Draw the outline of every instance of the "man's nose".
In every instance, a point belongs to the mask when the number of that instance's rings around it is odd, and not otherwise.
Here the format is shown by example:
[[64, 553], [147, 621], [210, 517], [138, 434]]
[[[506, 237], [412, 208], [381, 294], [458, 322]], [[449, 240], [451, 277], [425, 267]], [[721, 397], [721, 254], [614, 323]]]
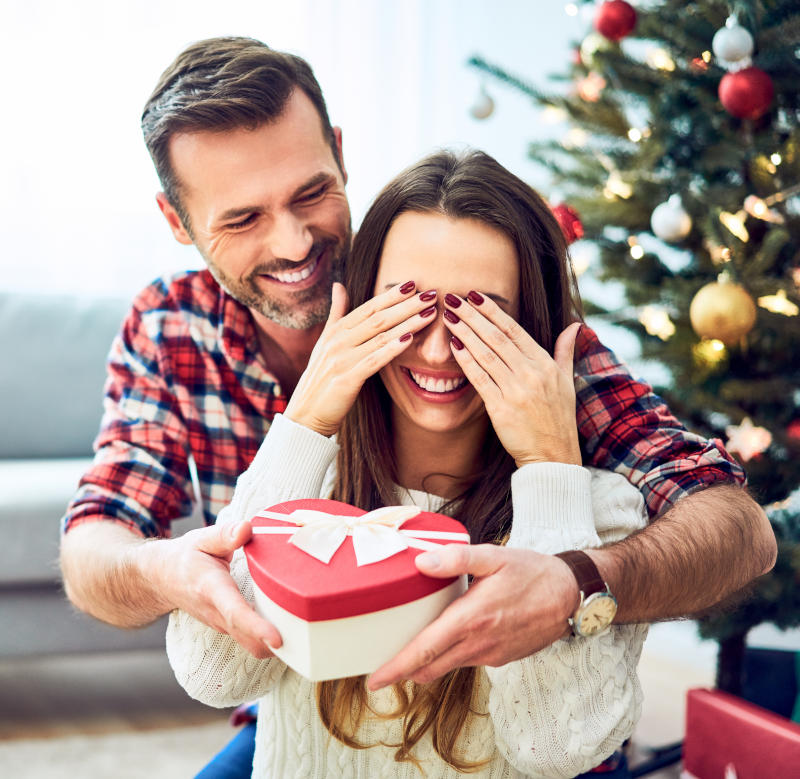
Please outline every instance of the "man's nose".
[[305, 221], [291, 212], [285, 211], [275, 216], [269, 238], [270, 244], [270, 251], [275, 258], [299, 262], [303, 261], [309, 253], [313, 244], [313, 237]]
[[431, 365], [443, 365], [454, 360], [450, 346], [451, 333], [444, 323], [441, 308], [437, 306], [437, 310], [434, 321], [417, 335], [415, 337], [418, 353], [423, 360]]

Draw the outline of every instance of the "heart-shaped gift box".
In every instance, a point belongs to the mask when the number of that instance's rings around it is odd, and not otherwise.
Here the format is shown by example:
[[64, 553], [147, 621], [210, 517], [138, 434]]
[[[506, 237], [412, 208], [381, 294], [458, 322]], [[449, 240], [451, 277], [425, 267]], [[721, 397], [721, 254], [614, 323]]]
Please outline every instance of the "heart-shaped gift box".
[[254, 535], [244, 549], [253, 581], [257, 610], [278, 629], [284, 642], [275, 654], [301, 675], [314, 681], [371, 673], [391, 658], [466, 589], [466, 576], [438, 579], [421, 574], [413, 563], [417, 554], [438, 544], [469, 543], [468, 533], [462, 524], [447, 516], [404, 506], [387, 507], [371, 513], [338, 501], [318, 499], [283, 502], [259, 513], [251, 519]]

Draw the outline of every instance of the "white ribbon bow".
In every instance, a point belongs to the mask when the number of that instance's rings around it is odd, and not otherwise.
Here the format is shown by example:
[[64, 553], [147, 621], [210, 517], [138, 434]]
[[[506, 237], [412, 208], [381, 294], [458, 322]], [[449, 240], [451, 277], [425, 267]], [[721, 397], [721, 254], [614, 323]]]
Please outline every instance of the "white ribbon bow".
[[377, 509], [359, 516], [334, 515], [319, 511], [299, 508], [288, 515], [264, 510], [255, 516], [274, 519], [300, 526], [297, 527], [254, 526], [253, 534], [291, 534], [289, 542], [324, 563], [328, 563], [348, 535], [352, 535], [357, 567], [386, 559], [410, 547], [427, 550], [436, 549], [439, 545], [421, 539], [424, 538], [469, 542], [469, 536], [465, 533], [413, 530], [399, 530], [403, 523], [422, 512], [418, 507], [392, 506]]

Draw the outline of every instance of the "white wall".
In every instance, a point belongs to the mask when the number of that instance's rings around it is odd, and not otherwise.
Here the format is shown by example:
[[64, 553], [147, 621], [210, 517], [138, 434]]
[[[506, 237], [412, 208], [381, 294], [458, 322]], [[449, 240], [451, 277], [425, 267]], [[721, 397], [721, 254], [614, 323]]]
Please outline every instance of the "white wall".
[[504, 87], [489, 84], [498, 105], [493, 118], [479, 123], [467, 114], [481, 79], [465, 62], [475, 52], [545, 86], [547, 73], [562, 71], [571, 54], [570, 39], [580, 39], [587, 23], [565, 13], [562, 2], [490, 0], [183, 0], [4, 0], [0, 14], [0, 62], [4, 72], [0, 129], [0, 289], [133, 293], [161, 272], [200, 265], [195, 251], [175, 244], [154, 203], [158, 183], [140, 134], [138, 122], [143, 104], [162, 70], [189, 41], [222, 34], [249, 35], [306, 57], [313, 66], [326, 95], [332, 120], [343, 127], [350, 197], [356, 226], [373, 196], [392, 175], [436, 146], [467, 144], [484, 149], [537, 186], [544, 178], [525, 156], [528, 140], [551, 131], [528, 100]]

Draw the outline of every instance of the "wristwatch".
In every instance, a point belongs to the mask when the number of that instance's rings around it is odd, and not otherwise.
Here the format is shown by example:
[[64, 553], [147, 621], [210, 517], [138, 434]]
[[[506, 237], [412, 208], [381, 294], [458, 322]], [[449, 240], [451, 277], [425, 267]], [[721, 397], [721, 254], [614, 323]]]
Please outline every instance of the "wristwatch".
[[567, 564], [575, 576], [580, 592], [580, 602], [574, 614], [568, 621], [575, 635], [583, 637], [600, 635], [609, 628], [617, 611], [617, 601], [604, 581], [591, 557], [582, 551], [573, 550], [555, 554]]

